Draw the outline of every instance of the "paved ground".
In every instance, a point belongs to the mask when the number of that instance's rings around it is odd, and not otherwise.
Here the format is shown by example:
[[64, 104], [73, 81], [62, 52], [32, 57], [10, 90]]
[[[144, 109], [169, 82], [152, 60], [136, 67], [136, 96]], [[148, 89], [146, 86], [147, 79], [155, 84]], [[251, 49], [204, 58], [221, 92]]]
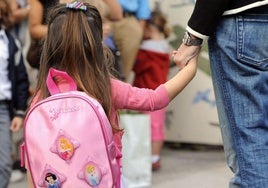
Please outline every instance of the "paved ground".
[[[152, 188], [197, 188], [227, 188], [229, 179], [231, 178], [231, 174], [229, 170], [226, 165], [224, 155], [222, 149], [215, 147], [200, 147], [193, 149], [192, 146], [172, 148], [166, 145], [162, 153], [162, 167], [160, 171], [153, 173], [152, 180]], [[15, 183], [11, 183], [8, 188], [27, 188], [26, 179], [24, 177], [23, 181]]]
[[166, 147], [162, 154], [163, 167], [160, 172], [153, 173], [153, 188], [197, 188], [195, 187], [202, 188], [227, 188], [229, 180], [231, 177], [231, 173], [227, 167], [225, 162], [225, 158], [222, 149], [216, 148], [209, 148], [203, 147], [195, 149], [183, 148], [173, 149]]

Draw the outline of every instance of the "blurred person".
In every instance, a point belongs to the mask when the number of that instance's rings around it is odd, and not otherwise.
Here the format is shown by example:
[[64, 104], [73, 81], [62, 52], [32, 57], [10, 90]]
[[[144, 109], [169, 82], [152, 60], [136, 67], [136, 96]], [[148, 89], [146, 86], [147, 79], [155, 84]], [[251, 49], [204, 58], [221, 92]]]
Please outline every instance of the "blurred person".
[[27, 53], [27, 60], [30, 66], [38, 69], [39, 67], [41, 52], [44, 38], [46, 37], [47, 31], [47, 23], [46, 25], [47, 20], [46, 19], [49, 9], [54, 6], [60, 1], [56, 0], [48, 0], [50, 1], [44, 0], [31, 0], [30, 3], [29, 22], [29, 29], [31, 41], [31, 43]]
[[[15, 38], [19, 40], [22, 50], [23, 56], [25, 58], [28, 47], [29, 42], [28, 39], [29, 39], [28, 34], [28, 16], [30, 8], [28, 0], [9, 0], [13, 16], [13, 21], [14, 27], [13, 25], [12, 34], [13, 32]], [[13, 163], [12, 168], [13, 168], [10, 180], [10, 182], [15, 182], [23, 179], [24, 175], [25, 169], [20, 166], [20, 157], [19, 153], [20, 143], [21, 143], [23, 139], [23, 135], [22, 130], [21, 130], [17, 132], [12, 136], [14, 148], [12, 157], [13, 159]], [[31, 82], [29, 74], [33, 73], [28, 70], [27, 63], [25, 63], [29, 78], [30, 84]]]
[[227, 163], [234, 175], [229, 184], [229, 188], [264, 188], [268, 187], [268, 164], [267, 160], [268, 152], [268, 111], [268, 100], [267, 96], [268, 90], [268, 55], [267, 51], [268, 47], [267, 35], [268, 31], [268, 0], [197, 0], [192, 14], [188, 22], [185, 35], [182, 43], [177, 51], [179, 55], [175, 57], [178, 66], [183, 68], [191, 58], [199, 54], [200, 45], [202, 44], [202, 39], [208, 39], [210, 66], [220, 124]]
[[[119, 0], [101, 0], [106, 3], [110, 10], [109, 17], [110, 20], [113, 21], [117, 21], [122, 19], [123, 17], [123, 10], [118, 1]], [[94, 0], [97, 1], [99, 0]]]
[[[30, 0], [10, 0], [11, 7], [14, 19], [14, 26], [13, 28], [14, 36], [19, 39], [20, 42], [22, 47], [24, 59], [25, 58], [28, 50], [29, 44], [29, 31], [28, 20], [30, 9]], [[29, 71], [28, 68], [29, 67], [25, 60], [27, 71]], [[31, 72], [28, 73], [31, 74]]]
[[20, 23], [22, 21], [26, 20], [28, 16], [30, 8], [29, 3], [30, 0], [10, 0], [10, 4], [14, 19], [13, 17], [13, 23]]
[[27, 107], [28, 94], [28, 90], [29, 84], [26, 69], [24, 65], [21, 49], [18, 41], [14, 37], [12, 33], [12, 25], [14, 21], [12, 15], [12, 11], [8, 0], [1, 0], [0, 3], [0, 141], [1, 145], [0, 150], [0, 188], [7, 188], [9, 181], [11, 173], [13, 160], [11, 156], [12, 152], [12, 136], [11, 132], [15, 132], [19, 130], [22, 125], [23, 125], [24, 113]]
[[[160, 9], [160, 2], [157, 2], [149, 20], [147, 20], [145, 25], [143, 39], [139, 51], [138, 51], [136, 63], [133, 70], [135, 74], [133, 85], [137, 87], [155, 89], [158, 85], [166, 82], [168, 75], [170, 63], [171, 49], [166, 38], [171, 34], [171, 28], [167, 24], [167, 18]], [[156, 111], [148, 112], [150, 116], [151, 122], [151, 129], [152, 151], [152, 170], [154, 171], [160, 169], [160, 156], [163, 143], [165, 136], [164, 130], [166, 111], [164, 108]]]
[[26, 42], [28, 31], [28, 17], [30, 9], [29, 0], [10, 0], [12, 12], [13, 12], [14, 22], [14, 31], [15, 35], [19, 40], [20, 41], [23, 48], [25, 47], [27, 40]]
[[129, 81], [130, 75], [133, 68], [143, 35], [143, 31], [146, 20], [150, 18], [151, 11], [149, 3], [149, 0], [131, 0], [133, 1], [125, 0], [118, 0], [123, 10], [123, 18], [119, 21], [113, 23], [113, 29], [112, 27], [113, 33], [114, 41], [120, 53], [121, 60], [122, 64], [122, 69], [125, 79], [125, 81]]
[[[49, 9], [59, 3], [67, 3], [72, 1], [70, 0], [49, 0], [51, 1], [43, 0], [31, 0], [30, 5], [29, 21], [30, 35], [32, 40], [30, 48], [28, 52], [27, 57], [29, 64], [33, 67], [38, 69], [39, 67], [41, 50], [44, 38], [46, 37], [47, 31], [47, 21], [46, 19], [49, 12]], [[109, 18], [113, 20], [117, 20], [122, 18], [122, 10], [120, 6], [118, 4], [117, 0], [103, 0], [103, 3], [104, 2], [109, 6], [110, 10]]]

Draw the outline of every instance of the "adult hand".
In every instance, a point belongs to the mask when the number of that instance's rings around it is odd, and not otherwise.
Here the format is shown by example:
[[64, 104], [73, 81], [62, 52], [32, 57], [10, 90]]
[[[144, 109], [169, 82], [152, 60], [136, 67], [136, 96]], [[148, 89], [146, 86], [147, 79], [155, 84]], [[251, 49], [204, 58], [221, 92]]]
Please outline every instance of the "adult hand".
[[20, 128], [21, 127], [22, 127], [24, 119], [21, 117], [20, 117], [17, 116], [13, 118], [11, 123], [10, 130], [13, 132], [17, 132]]
[[179, 48], [177, 50], [173, 51], [173, 59], [175, 63], [179, 68], [180, 69], [184, 68], [190, 60], [198, 55], [201, 49], [201, 46], [188, 46], [184, 44], [181, 44]]

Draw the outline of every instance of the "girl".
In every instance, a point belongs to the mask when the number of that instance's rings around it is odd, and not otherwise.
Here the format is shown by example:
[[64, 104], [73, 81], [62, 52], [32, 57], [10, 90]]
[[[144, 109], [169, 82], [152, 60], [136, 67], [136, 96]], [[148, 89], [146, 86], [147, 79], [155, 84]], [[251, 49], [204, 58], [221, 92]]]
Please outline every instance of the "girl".
[[[142, 110], [148, 111], [157, 110], [167, 106], [170, 101], [187, 85], [194, 76], [196, 72], [196, 58], [191, 60], [191, 62], [169, 81], [154, 90], [137, 88], [112, 77], [110, 72], [113, 61], [113, 56], [109, 50], [103, 44], [103, 39], [102, 22], [101, 17], [98, 11], [94, 6], [84, 3], [85, 8], [66, 8], [70, 5], [60, 4], [51, 9], [48, 25], [48, 33], [44, 45], [41, 57], [40, 69], [37, 87], [37, 92], [34, 96], [32, 104], [50, 96], [46, 84], [46, 78], [51, 67], [67, 72], [77, 83], [78, 89], [97, 99], [102, 105], [114, 129], [114, 141], [121, 150], [121, 139], [123, 131], [119, 129], [117, 111], [121, 109]], [[174, 58], [177, 58], [177, 53], [174, 51]], [[31, 183], [30, 176], [28, 176]]]
[[[154, 89], [167, 80], [170, 63], [170, 50], [169, 45], [166, 39], [170, 35], [171, 29], [167, 25], [167, 19], [160, 9], [159, 2], [155, 4], [155, 8], [151, 15], [150, 19], [146, 21], [144, 32], [143, 40], [139, 49], [135, 66], [134, 67], [135, 77], [133, 85], [137, 87]], [[151, 120], [151, 129], [152, 151], [152, 171], [160, 169], [160, 153], [162, 148], [164, 137], [165, 137], [164, 132], [165, 114], [166, 112], [164, 108], [156, 111], [148, 112], [150, 116]]]

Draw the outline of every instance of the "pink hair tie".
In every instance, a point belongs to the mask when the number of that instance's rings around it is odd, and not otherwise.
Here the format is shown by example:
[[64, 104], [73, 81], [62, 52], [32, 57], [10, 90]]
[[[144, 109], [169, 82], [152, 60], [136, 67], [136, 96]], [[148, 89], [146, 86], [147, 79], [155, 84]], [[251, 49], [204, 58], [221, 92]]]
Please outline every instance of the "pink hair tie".
[[67, 8], [75, 10], [79, 10], [86, 11], [87, 9], [87, 7], [82, 3], [84, 2], [75, 1], [71, 3], [67, 3], [66, 5], [66, 9]]

